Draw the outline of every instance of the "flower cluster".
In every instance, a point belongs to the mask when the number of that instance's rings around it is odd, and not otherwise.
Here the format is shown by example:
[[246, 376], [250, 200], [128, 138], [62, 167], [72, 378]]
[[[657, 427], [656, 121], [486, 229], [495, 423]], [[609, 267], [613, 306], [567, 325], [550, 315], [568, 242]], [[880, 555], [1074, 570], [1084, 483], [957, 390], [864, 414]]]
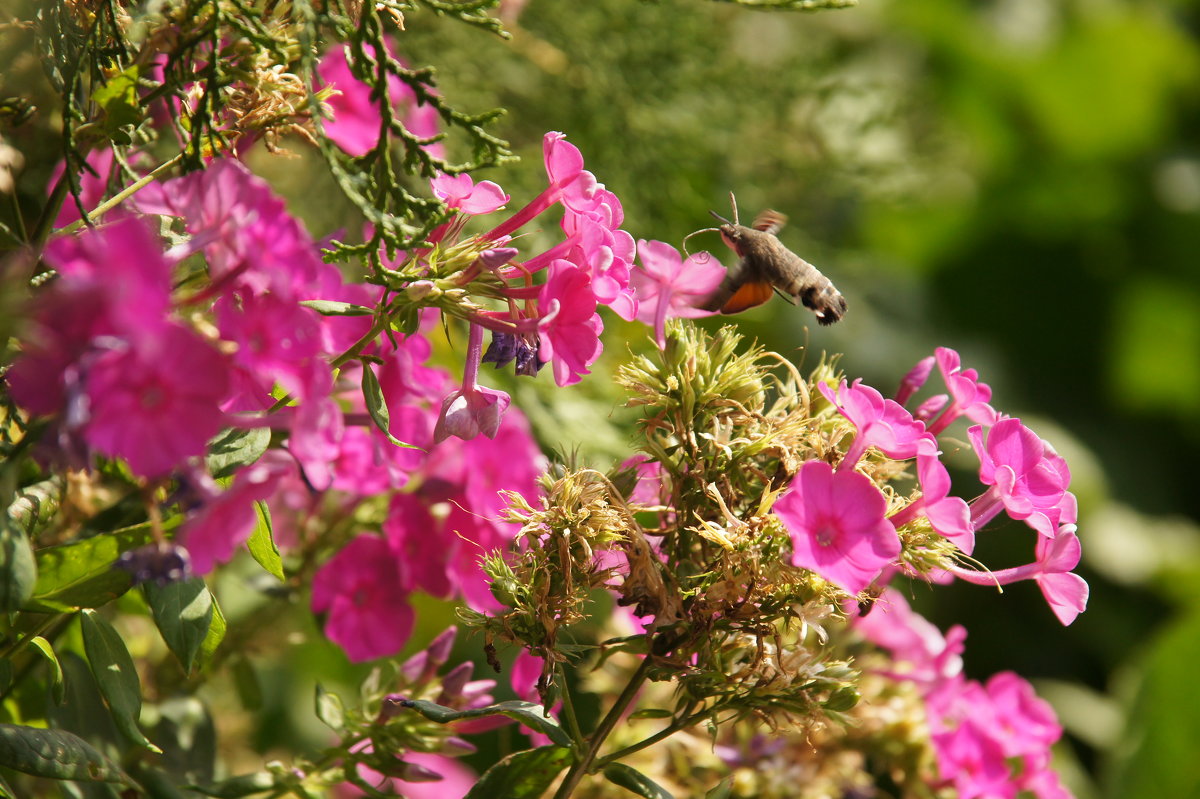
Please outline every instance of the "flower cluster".
[[[946, 559], [925, 572], [941, 572], [982, 585], [1002, 585], [1025, 579], [1035, 580], [1058, 619], [1067, 625], [1087, 606], [1087, 584], [1073, 571], [1081, 556], [1075, 531], [1076, 501], [1068, 489], [1071, 474], [1063, 458], [1018, 419], [1004, 416], [989, 406], [991, 392], [973, 369], [963, 369], [957, 352], [939, 347], [935, 355], [921, 361], [904, 379], [896, 399], [885, 399], [878, 391], [857, 381], [834, 389], [824, 382], [817, 385], [821, 393], [853, 427], [854, 439], [834, 468], [821, 461], [806, 462], [773, 508], [793, 537], [793, 564], [811, 569], [853, 595], [873, 584], [882, 588], [896, 571], [916, 575], [913, 564], [900, 560], [902, 538], [922, 527], [929, 528], [965, 555], [972, 554], [976, 535], [1002, 511], [1032, 527], [1039, 535], [1032, 564], [993, 572], [978, 572]], [[967, 433], [979, 461], [979, 480], [986, 489], [969, 503], [950, 494], [950, 474], [940, 460], [938, 435], [962, 415], [977, 423]], [[906, 502], [889, 505], [888, 498], [856, 467], [871, 449], [894, 461], [915, 459], [920, 493]], [[949, 393], [934, 396], [911, 414], [904, 406], [926, 381], [936, 363]]]
[[1070, 795], [1050, 766], [1050, 750], [1063, 734], [1050, 705], [1036, 696], [1031, 686], [1014, 672], [1000, 672], [983, 684], [963, 676], [961, 655], [966, 631], [957, 625], [945, 636], [912, 610], [899, 592], [888, 590], [878, 599], [878, 609], [854, 623], [855, 630], [893, 656], [887, 671], [892, 678], [914, 684], [924, 706], [938, 772], [937, 787], [952, 786], [961, 799], [977, 797], [1013, 797], [1023, 791], [1041, 799], [1068, 799]]

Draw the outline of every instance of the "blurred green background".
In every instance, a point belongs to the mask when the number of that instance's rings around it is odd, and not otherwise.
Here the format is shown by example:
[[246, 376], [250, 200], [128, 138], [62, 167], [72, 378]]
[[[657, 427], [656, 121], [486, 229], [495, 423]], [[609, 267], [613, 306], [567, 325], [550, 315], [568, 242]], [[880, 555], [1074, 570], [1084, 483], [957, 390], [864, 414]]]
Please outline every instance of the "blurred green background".
[[[967, 626], [966, 669], [974, 678], [1013, 668], [1053, 701], [1069, 732], [1062, 763], [1080, 797], [1200, 797], [1200, 691], [1193, 676], [1200, 664], [1200, 491], [1190, 487], [1200, 436], [1200, 8], [1194, 0], [867, 0], [858, 8], [809, 14], [760, 12], [702, 0], [501, 3], [513, 15], [511, 42], [423, 13], [410, 14], [395, 41], [410, 64], [436, 66], [439, 89], [463, 110], [509, 109], [496, 130], [523, 156], [522, 162], [479, 175], [501, 182], [517, 207], [542, 189], [541, 135], [559, 129], [582, 149], [589, 169], [622, 199], [631, 234], [675, 243], [711, 223], [710, 208], [728, 216], [728, 192], [736, 192], [743, 220], [770, 206], [791, 218], [780, 238], [831, 277], [850, 303], [847, 317], [833, 328], [818, 328], [808, 312], [777, 299], [736, 319], [744, 333], [801, 361], [837, 351], [846, 372], [889, 394], [912, 364], [938, 346], [953, 347], [993, 388], [996, 408], [1026, 421], [1069, 459], [1080, 501], [1084, 575], [1092, 587], [1090, 610], [1068, 629], [1058, 625], [1032, 583], [997, 592], [969, 586], [914, 591], [918, 606], [942, 627]], [[607, 351], [593, 377], [568, 390], [555, 389], [548, 377], [515, 385], [493, 376], [532, 417], [544, 444], [604, 463], [629, 454], [619, 396], [604, 372], [624, 354], [623, 337], [645, 346], [645, 330], [608, 316]], [[311, 169], [259, 152], [253, 166], [284, 190], [316, 235], [358, 225], [314, 160]], [[1033, 534], [1018, 523], [982, 538], [978, 555], [993, 567], [1029, 561]], [[15, 130], [9, 139], [30, 161], [24, 192], [37, 191], [38, 149], [49, 147]], [[731, 261], [715, 233], [691, 241]], [[967, 457], [955, 483], [969, 496], [974, 484]]]

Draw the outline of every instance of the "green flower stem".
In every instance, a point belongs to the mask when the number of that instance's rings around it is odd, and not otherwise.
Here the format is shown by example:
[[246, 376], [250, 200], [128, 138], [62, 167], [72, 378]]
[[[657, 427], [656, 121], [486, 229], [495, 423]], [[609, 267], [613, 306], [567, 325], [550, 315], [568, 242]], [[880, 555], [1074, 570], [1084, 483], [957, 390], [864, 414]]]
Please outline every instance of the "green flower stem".
[[634, 744], [612, 753], [596, 761], [596, 768], [599, 769], [613, 762], [619, 761], [629, 755], [653, 745], [684, 729], [692, 726], [697, 722], [711, 714], [711, 710], [707, 708], [675, 720], [668, 726], [638, 743]]
[[579, 752], [584, 751], [585, 738], [579, 726], [573, 703], [572, 695], [567, 683], [565, 670], [562, 664], [558, 663], [555, 667], [557, 679], [562, 687], [563, 716], [567, 723], [567, 729]]
[[[180, 153], [161, 164], [149, 173], [94, 209], [88, 216], [90, 221], [97, 219], [152, 182], [178, 164], [184, 159], [184, 153]], [[55, 235], [66, 235], [74, 232], [85, 224], [82, 218], [57, 231]]]
[[592, 735], [590, 745], [584, 756], [571, 767], [555, 795], [553, 799], [568, 799], [585, 775], [590, 772], [599, 750], [639, 691], [646, 680], [651, 666], [651, 658], [646, 656], [606, 716]]

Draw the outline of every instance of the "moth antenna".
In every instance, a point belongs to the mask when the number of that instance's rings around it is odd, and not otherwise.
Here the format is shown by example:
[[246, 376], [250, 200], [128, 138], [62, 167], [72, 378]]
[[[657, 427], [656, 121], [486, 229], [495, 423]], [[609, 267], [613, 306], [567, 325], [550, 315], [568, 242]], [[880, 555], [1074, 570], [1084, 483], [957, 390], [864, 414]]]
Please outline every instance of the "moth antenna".
[[731, 190], [730, 195], [731, 206], [733, 213], [735, 225], [740, 225], [738, 209], [735, 194]]
[[692, 255], [687, 248], [687, 242], [696, 235], [706, 232], [719, 232], [719, 228], [705, 228], [693, 232], [685, 237], [682, 243], [684, 252], [687, 257], [691, 257]]

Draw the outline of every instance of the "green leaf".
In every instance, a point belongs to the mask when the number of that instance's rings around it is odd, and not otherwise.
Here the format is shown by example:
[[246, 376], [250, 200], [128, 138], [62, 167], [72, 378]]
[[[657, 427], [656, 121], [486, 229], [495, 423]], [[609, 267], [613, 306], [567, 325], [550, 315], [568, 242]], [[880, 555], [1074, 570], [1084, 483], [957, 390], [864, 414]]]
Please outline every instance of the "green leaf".
[[557, 746], [547, 746], [516, 753], [502, 759], [486, 771], [463, 799], [492, 799], [499, 796], [508, 799], [536, 799], [542, 796], [563, 769], [572, 763], [573, 755], [570, 749]]
[[206, 663], [210, 660], [225, 636], [227, 625], [225, 618], [215, 597], [212, 597], [213, 616], [204, 640], [201, 645], [202, 662]]
[[143, 735], [137, 725], [142, 703], [139, 679], [132, 659], [121, 637], [113, 627], [93, 610], [85, 610], [82, 615], [81, 624], [85, 651], [98, 684], [118, 728], [129, 740], [155, 753], [161, 751]]
[[1194, 755], [1194, 742], [1200, 739], [1200, 719], [1193, 701], [1185, 701], [1195, 682], [1195, 664], [1200, 661], [1200, 609], [1193, 609], [1189, 614], [1169, 625], [1142, 656], [1138, 687], [1129, 709], [1126, 727], [1117, 739], [1123, 743], [1115, 749], [1107, 795], [1113, 797], [1194, 797], [1200, 795], [1200, 765]]
[[275, 779], [273, 775], [267, 772], [259, 772], [230, 778], [214, 784], [204, 786], [192, 785], [184, 786], [189, 790], [219, 799], [239, 799], [243, 797], [265, 792], [273, 788], [275, 784]]
[[273, 530], [269, 508], [265, 502], [259, 501], [255, 503], [257, 518], [256, 526], [248, 541], [248, 548], [252, 556], [267, 572], [281, 581], [285, 580], [283, 565], [280, 553], [273, 539]]
[[390, 414], [379, 382], [370, 363], [363, 361], [362, 366], [362, 389], [366, 406], [370, 416], [380, 431], [394, 444], [402, 447], [420, 449], [414, 445], [405, 443], [395, 438], [390, 431]]
[[143, 117], [137, 93], [138, 66], [134, 65], [109, 79], [105, 84], [94, 91], [91, 97], [97, 105], [105, 110], [104, 130], [111, 136], [117, 132], [119, 128], [129, 125], [136, 126], [141, 122]]
[[257, 461], [268, 448], [271, 436], [270, 429], [263, 427], [244, 430], [232, 428], [224, 430], [215, 438], [209, 442], [205, 461], [210, 474], [216, 478], [230, 477], [236, 471]]
[[401, 705], [415, 710], [426, 718], [440, 724], [444, 724], [465, 719], [502, 715], [511, 718], [536, 731], [545, 734], [556, 744], [563, 747], [569, 747], [572, 743], [570, 738], [553, 717], [547, 717], [542, 706], [535, 703], [523, 701], [508, 701], [481, 708], [459, 711], [424, 700], [404, 700]]
[[338, 301], [316, 300], [303, 300], [299, 304], [309, 308], [324, 316], [368, 316], [376, 313], [373, 308]]
[[341, 731], [345, 724], [345, 717], [343, 703], [337, 695], [326, 691], [319, 682], [316, 686], [315, 699], [315, 711], [317, 716], [322, 722], [335, 731]]
[[[150, 523], [145, 523], [109, 533], [100, 534], [68, 544], [40, 549], [36, 554], [38, 577], [32, 597], [23, 609], [41, 612], [67, 612], [81, 608], [92, 608], [101, 606], [125, 593], [133, 583], [129, 573], [111, 567], [123, 552], [145, 545], [154, 540]], [[169, 531], [179, 526], [182, 517], [176, 516], [164, 521], [163, 529]]]
[[605, 766], [603, 773], [606, 779], [613, 783], [647, 799], [674, 799], [673, 795], [641, 772], [623, 763], [615, 762]]
[[19, 609], [33, 596], [38, 577], [38, 572], [34, 554], [28, 539], [12, 521], [5, 511], [0, 517], [0, 613], [9, 613]]
[[164, 640], [188, 673], [192, 671], [196, 658], [209, 631], [213, 617], [213, 598], [202, 578], [195, 577], [188, 580], [169, 583], [161, 587], [151, 583], [144, 584], [143, 589], [157, 626]]
[[52, 696], [56, 704], [62, 704], [65, 690], [63, 668], [50, 642], [42, 636], [38, 636], [32, 639], [31, 644], [44, 655], [51, 665], [52, 673]]
[[656, 708], [648, 708], [636, 711], [628, 716], [631, 719], [655, 719], [668, 718], [674, 715], [672, 711], [666, 709]]
[[132, 782], [120, 767], [78, 736], [66, 731], [38, 729], [18, 725], [0, 724], [0, 765], [28, 774], [52, 779], [101, 782], [118, 782], [128, 784]]

